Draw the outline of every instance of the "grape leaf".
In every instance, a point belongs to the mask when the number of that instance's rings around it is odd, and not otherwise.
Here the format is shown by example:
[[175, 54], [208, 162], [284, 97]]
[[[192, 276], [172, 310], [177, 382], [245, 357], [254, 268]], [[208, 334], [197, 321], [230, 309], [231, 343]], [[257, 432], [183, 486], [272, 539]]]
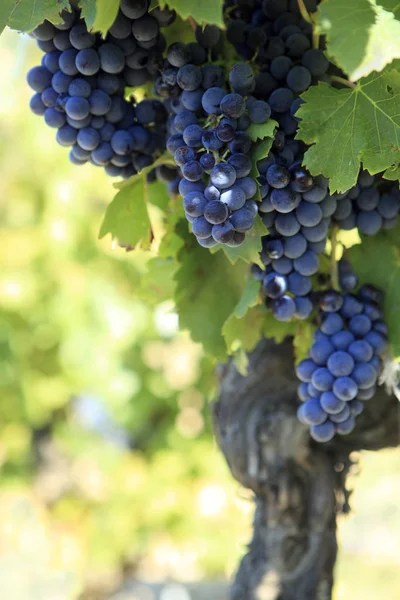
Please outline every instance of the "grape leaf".
[[223, 326], [239, 301], [246, 285], [248, 268], [244, 262], [237, 263], [234, 267], [230, 265], [223, 253], [212, 254], [206, 249], [199, 245], [192, 234], [187, 233], [184, 247], [178, 255], [181, 265], [175, 276], [177, 286], [175, 300], [180, 319], [181, 328], [189, 330], [193, 340], [203, 344], [205, 351], [211, 354], [217, 360], [225, 360], [227, 356], [226, 344], [222, 332]]
[[82, 4], [82, 14], [86, 22], [89, 30], [90, 29], [101, 32], [104, 36], [114, 22], [119, 10], [120, 0], [85, 0]]
[[[12, 13], [15, 6], [15, 0], [2, 0], [0, 8], [0, 35], [7, 24], [8, 24], [12, 17]], [[23, 26], [20, 30], [24, 30]]]
[[158, 251], [158, 256], [164, 258], [175, 257], [184, 244], [184, 238], [188, 230], [188, 223], [185, 219], [181, 196], [177, 196], [171, 200], [164, 218], [165, 233], [162, 239]]
[[252, 123], [246, 132], [252, 140], [254, 142], [268, 138], [270, 138], [272, 143], [278, 123], [270, 118], [266, 123], [262, 124], [258, 124]]
[[395, 0], [353, 0], [349, 2], [345, 0], [328, 0], [321, 4], [317, 19], [317, 32], [326, 36], [328, 53], [334, 60], [348, 75], [350, 79], [354, 81], [369, 74], [373, 71], [380, 71], [394, 59], [400, 57], [400, 22], [396, 18], [394, 12], [399, 11], [399, 3]]
[[184, 19], [190, 17], [200, 24], [215, 24], [221, 27], [224, 27], [223, 16], [223, 0], [160, 0], [159, 4], [163, 9], [166, 5], [171, 9], [175, 9], [178, 14]]
[[85, 21], [88, 29], [91, 29], [96, 19], [96, 0], [79, 0], [79, 6], [81, 9], [81, 13], [82, 17]]
[[355, 184], [361, 164], [373, 174], [384, 170], [399, 162], [400, 154], [400, 73], [392, 68], [379, 73], [375, 73], [357, 83], [353, 89], [335, 89], [324, 82], [312, 87], [301, 97], [306, 101], [295, 114], [301, 119], [297, 138], [312, 145], [305, 154], [304, 163], [313, 175], [322, 174], [330, 179], [330, 192], [347, 190]]
[[147, 262], [146, 267], [146, 271], [141, 275], [139, 284], [135, 289], [135, 296], [152, 306], [159, 303], [170, 299], [174, 295], [175, 285], [174, 276], [179, 266], [176, 260], [154, 257]]
[[250, 231], [246, 232], [246, 236], [244, 241], [241, 246], [235, 247], [229, 247], [224, 244], [216, 246], [210, 251], [213, 253], [223, 251], [230, 262], [234, 265], [239, 259], [249, 264], [254, 263], [261, 265], [259, 253], [262, 249], [262, 243], [261, 238], [267, 234], [268, 232], [259, 215], [257, 215], [254, 226]]
[[370, 283], [377, 286], [385, 292], [385, 300], [384, 304], [385, 318], [389, 328], [389, 335], [393, 357], [400, 360], [400, 305], [398, 300], [400, 295], [400, 250], [398, 242], [400, 232], [398, 227], [391, 232], [382, 233], [375, 237], [363, 239], [363, 243], [352, 247], [346, 254], [359, 278], [360, 283]]
[[141, 175], [132, 179], [130, 185], [123, 187], [117, 194], [107, 209], [99, 234], [100, 239], [109, 233], [122, 245], [135, 247], [140, 243], [142, 249], [149, 249], [154, 236], [147, 207], [148, 185], [145, 175]]
[[400, 165], [398, 162], [397, 164], [393, 166], [386, 170], [383, 176], [384, 178], [389, 180], [394, 181], [400, 180]]
[[29, 32], [46, 19], [50, 20], [54, 23], [58, 23], [62, 21], [59, 13], [64, 9], [70, 10], [70, 5], [69, 0], [33, 0], [1, 0], [0, 13], [0, 34], [6, 25], [15, 30]]
[[222, 330], [229, 354], [242, 350], [249, 352], [253, 349], [261, 337], [261, 332], [266, 310], [262, 306], [257, 306], [259, 303], [260, 282], [249, 276], [248, 281], [241, 297], [236, 307], [225, 323]]
[[235, 354], [243, 351], [248, 352], [252, 351], [259, 341], [263, 336], [262, 332], [265, 315], [265, 309], [261, 306], [255, 306], [249, 308], [243, 317], [239, 319], [235, 316], [231, 316], [224, 325], [223, 329], [223, 333], [229, 354]]
[[294, 336], [293, 343], [294, 350], [296, 363], [304, 359], [308, 356], [308, 352], [312, 344], [313, 340], [313, 334], [315, 330], [315, 327], [312, 322], [308, 321], [297, 321], [297, 327], [296, 332]]
[[266, 311], [264, 314], [263, 333], [266, 338], [273, 338], [277, 343], [281, 343], [286, 337], [291, 336], [295, 336], [298, 330], [299, 322], [297, 321], [282, 322], [277, 320], [273, 315], [271, 311]]
[[[260, 174], [257, 167], [257, 162], [262, 159], [266, 157], [270, 151], [273, 143], [273, 137], [269, 138], [265, 138], [264, 140], [260, 141], [253, 146], [250, 156], [252, 160], [252, 170], [250, 176], [256, 181]], [[257, 193], [254, 200], [261, 201], [260, 188], [260, 184], [258, 184], [258, 188]]]

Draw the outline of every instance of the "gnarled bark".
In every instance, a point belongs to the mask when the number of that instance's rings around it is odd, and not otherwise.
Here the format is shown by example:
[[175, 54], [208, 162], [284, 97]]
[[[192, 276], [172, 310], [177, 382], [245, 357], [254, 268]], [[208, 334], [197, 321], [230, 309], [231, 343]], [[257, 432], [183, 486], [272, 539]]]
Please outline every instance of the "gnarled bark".
[[380, 389], [375, 398], [367, 403], [365, 411], [357, 420], [356, 430], [349, 436], [338, 437], [326, 444], [317, 444], [311, 440], [307, 428], [296, 419], [298, 379], [295, 375], [292, 343], [290, 339], [279, 345], [269, 340], [262, 340], [249, 357], [249, 370], [246, 378], [239, 374], [232, 362], [222, 369], [220, 398], [213, 406], [214, 426], [218, 442], [233, 475], [242, 485], [254, 491], [256, 500], [253, 538], [239, 568], [231, 593], [232, 600], [331, 600], [334, 570], [337, 552], [336, 531], [336, 514], [340, 503], [346, 508], [345, 476], [351, 463], [350, 452], [363, 449], [373, 450], [398, 445], [398, 401]]

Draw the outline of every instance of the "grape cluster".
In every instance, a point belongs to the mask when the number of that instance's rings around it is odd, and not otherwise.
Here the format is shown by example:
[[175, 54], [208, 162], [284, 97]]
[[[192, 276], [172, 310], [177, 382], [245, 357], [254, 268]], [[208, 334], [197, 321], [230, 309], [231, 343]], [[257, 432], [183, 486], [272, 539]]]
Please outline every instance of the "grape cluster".
[[194, 52], [192, 47], [174, 43], [167, 52], [167, 61], [158, 86], [168, 98], [165, 102], [171, 115], [168, 123], [169, 137], [167, 141], [167, 149], [173, 156], [182, 176], [179, 186], [179, 192], [182, 196], [186, 216], [200, 245], [209, 248], [218, 244], [238, 246], [244, 242], [246, 232], [252, 228], [259, 209], [255, 200], [258, 186], [256, 180], [250, 176], [252, 164], [249, 154], [252, 148], [252, 140], [246, 131], [253, 124], [261, 125], [269, 120], [271, 113], [270, 107], [265, 101], [256, 99], [251, 93], [254, 87], [255, 78], [252, 68], [246, 63], [234, 64], [229, 74], [230, 93], [223, 69], [217, 65], [207, 64], [201, 66], [193, 60]]
[[[278, 121], [282, 130], [288, 135], [293, 135], [297, 128], [297, 121], [294, 115], [302, 102], [298, 95], [307, 90], [310, 86], [325, 78], [330, 65], [322, 49], [312, 47], [312, 25], [302, 18], [297, 0], [225, 0], [225, 8], [227, 31], [227, 38], [234, 46], [239, 55], [247, 60], [256, 60], [261, 67], [255, 81], [254, 95], [267, 101], [271, 108], [273, 118]], [[306, 8], [312, 12], [316, 10], [316, 0], [305, 1]]]
[[149, 13], [149, 0], [121, 0], [120, 10], [104, 41], [100, 35], [89, 32], [78, 8], [62, 12], [63, 22], [55, 26], [46, 20], [32, 32], [44, 54], [42, 64], [31, 69], [27, 76], [28, 83], [35, 93], [30, 102], [31, 111], [43, 117], [47, 125], [57, 130], [56, 140], [63, 146], [71, 147], [70, 159], [74, 164], [81, 165], [90, 161], [94, 165], [104, 167], [109, 175], [127, 178], [153, 163], [155, 154], [162, 152], [165, 146], [165, 126], [167, 115], [163, 104], [157, 100], [145, 100], [136, 104], [124, 98], [125, 88], [139, 86], [155, 78], [162, 63], [162, 53], [166, 45], [159, 28], [170, 24], [175, 18], [174, 11], [155, 9]]
[[333, 291], [324, 292], [320, 299], [319, 327], [315, 332], [314, 341], [309, 351], [309, 357], [298, 364], [296, 371], [301, 383], [298, 390], [299, 399], [303, 402], [298, 410], [298, 419], [311, 427], [311, 435], [316, 441], [326, 442], [332, 439], [336, 433], [342, 435], [348, 434], [354, 429], [355, 419], [363, 410], [365, 401], [371, 399], [374, 395], [378, 378], [382, 370], [382, 357], [386, 350], [388, 328], [384, 322], [382, 309], [383, 293], [372, 286], [365, 285], [360, 288], [358, 295]]
[[263, 282], [263, 287], [267, 297], [267, 305], [271, 308], [276, 320], [287, 321], [294, 317], [305, 319], [309, 317], [313, 308], [311, 296], [312, 284], [311, 277], [317, 273], [319, 268], [319, 256], [325, 248], [332, 213], [336, 205], [332, 201], [328, 192], [328, 181], [321, 176], [313, 178], [301, 164], [303, 150], [299, 142], [292, 140], [286, 140], [284, 149], [276, 155], [272, 152], [258, 163], [259, 177], [262, 200], [259, 209], [263, 221], [270, 233], [262, 239], [263, 247], [260, 257], [265, 270], [253, 265], [253, 275]]
[[337, 207], [333, 215], [333, 220], [341, 229], [350, 230], [357, 227], [361, 234], [371, 236], [375, 235], [382, 229], [392, 229], [397, 223], [400, 210], [400, 192], [398, 186], [384, 180], [381, 175], [372, 175], [363, 170], [359, 175], [357, 184], [345, 193], [333, 195], [337, 203]]

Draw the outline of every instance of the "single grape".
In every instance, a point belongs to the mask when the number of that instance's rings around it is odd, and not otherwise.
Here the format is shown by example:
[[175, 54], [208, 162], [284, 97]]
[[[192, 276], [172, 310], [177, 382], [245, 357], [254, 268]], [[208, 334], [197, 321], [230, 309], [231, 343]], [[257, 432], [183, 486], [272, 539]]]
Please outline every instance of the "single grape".
[[318, 398], [311, 398], [303, 403], [299, 408], [297, 414], [299, 419], [303, 424], [310, 425], [318, 425], [323, 423], [327, 420], [327, 415], [321, 406], [320, 402]]
[[316, 441], [323, 443], [328, 442], [334, 437], [335, 431], [335, 427], [331, 421], [328, 420], [323, 423], [318, 425], [312, 425], [310, 429], [310, 433], [312, 438]]
[[294, 315], [296, 311], [296, 306], [294, 300], [289, 296], [285, 295], [280, 297], [273, 302], [272, 311], [275, 318], [280, 321], [287, 321], [291, 320]]
[[213, 225], [212, 230], [212, 236], [216, 242], [221, 243], [226, 243], [231, 241], [234, 235], [234, 226], [228, 221], [223, 222], [225, 223]]

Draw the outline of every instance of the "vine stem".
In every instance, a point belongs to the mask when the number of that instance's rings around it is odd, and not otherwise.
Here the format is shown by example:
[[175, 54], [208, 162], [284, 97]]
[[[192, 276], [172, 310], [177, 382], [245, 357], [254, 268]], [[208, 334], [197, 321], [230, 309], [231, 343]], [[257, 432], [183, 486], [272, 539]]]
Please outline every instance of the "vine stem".
[[338, 270], [338, 264], [336, 258], [337, 248], [338, 242], [337, 237], [338, 231], [338, 227], [334, 227], [332, 231], [331, 240], [331, 254], [330, 269], [331, 283], [333, 290], [340, 291], [339, 279]]
[[356, 88], [356, 84], [353, 84], [355, 83], [349, 81], [346, 79], [339, 76], [332, 75], [330, 78], [332, 82], [336, 82], [341, 84], [352, 89], [354, 89]]

